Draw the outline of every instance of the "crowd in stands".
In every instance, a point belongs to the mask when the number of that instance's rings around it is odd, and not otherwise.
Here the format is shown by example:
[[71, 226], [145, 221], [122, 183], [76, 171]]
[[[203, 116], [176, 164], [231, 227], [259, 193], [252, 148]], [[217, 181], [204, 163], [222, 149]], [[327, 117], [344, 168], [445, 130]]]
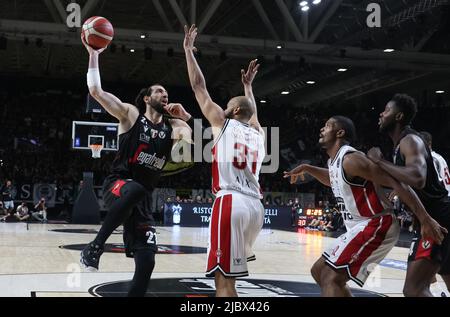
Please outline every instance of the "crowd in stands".
[[[91, 159], [91, 153], [86, 151], [76, 151], [71, 149], [72, 120], [114, 122], [113, 118], [106, 114], [85, 114], [87, 89], [82, 85], [74, 88], [61, 87], [51, 90], [42, 87], [53, 87], [43, 83], [38, 87], [16, 85], [0, 90], [0, 168], [0, 183], [4, 183], [6, 179], [11, 179], [16, 186], [26, 183], [53, 183], [60, 187], [71, 183], [74, 187], [80, 182], [84, 171], [94, 171], [94, 185], [100, 186], [110, 169], [114, 154], [103, 152], [100, 159]], [[389, 156], [389, 149], [393, 146], [382, 142], [377, 130], [378, 115], [387, 99], [383, 99], [367, 106], [351, 104], [347, 105], [324, 106], [318, 111], [313, 108], [296, 108], [278, 103], [259, 104], [259, 116], [262, 126], [271, 127], [279, 127], [280, 165], [276, 173], [261, 174], [260, 183], [263, 191], [314, 193], [317, 201], [333, 201], [333, 196], [330, 190], [310, 178], [293, 186], [282, 177], [283, 171], [288, 170], [303, 162], [326, 167], [326, 156], [317, 145], [319, 132], [326, 119], [335, 114], [347, 115], [354, 120], [358, 133], [358, 140], [354, 146], [364, 151], [375, 145], [382, 146], [385, 154]], [[450, 120], [450, 115], [446, 108], [438, 107], [422, 108], [413, 126], [420, 130], [427, 130], [434, 135], [434, 148], [445, 157], [449, 157], [450, 149], [447, 140], [450, 136], [448, 129], [439, 129]], [[194, 167], [180, 174], [161, 178], [160, 187], [179, 189], [195, 188], [206, 189], [211, 185], [211, 166], [207, 163], [196, 163]], [[170, 97], [185, 104], [194, 105], [192, 93], [188, 88], [169, 88]], [[126, 88], [110, 88], [124, 100], [133, 101], [136, 87]], [[191, 106], [190, 110], [194, 117], [200, 117], [199, 109]], [[268, 154], [272, 154], [270, 144], [267, 149]], [[182, 199], [193, 199], [191, 196]], [[268, 132], [269, 139], [272, 132]]]

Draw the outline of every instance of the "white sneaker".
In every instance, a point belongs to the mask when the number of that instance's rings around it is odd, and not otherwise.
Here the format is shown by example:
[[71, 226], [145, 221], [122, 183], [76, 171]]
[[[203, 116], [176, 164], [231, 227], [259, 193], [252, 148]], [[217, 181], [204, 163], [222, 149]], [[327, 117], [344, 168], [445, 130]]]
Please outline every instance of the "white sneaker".
[[430, 285], [430, 290], [434, 297], [450, 297], [448, 290], [443, 287], [442, 288], [438, 282], [436, 282]]

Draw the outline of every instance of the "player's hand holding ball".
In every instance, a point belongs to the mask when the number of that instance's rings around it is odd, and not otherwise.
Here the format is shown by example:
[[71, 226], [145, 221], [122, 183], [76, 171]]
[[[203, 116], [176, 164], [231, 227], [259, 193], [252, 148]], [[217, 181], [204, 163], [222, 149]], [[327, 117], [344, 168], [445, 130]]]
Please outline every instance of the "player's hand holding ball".
[[112, 25], [107, 19], [102, 17], [95, 16], [90, 18], [85, 21], [82, 27], [81, 35], [81, 39], [84, 45], [90, 54], [97, 53], [99, 54], [105, 50], [112, 40], [114, 35], [114, 30]]

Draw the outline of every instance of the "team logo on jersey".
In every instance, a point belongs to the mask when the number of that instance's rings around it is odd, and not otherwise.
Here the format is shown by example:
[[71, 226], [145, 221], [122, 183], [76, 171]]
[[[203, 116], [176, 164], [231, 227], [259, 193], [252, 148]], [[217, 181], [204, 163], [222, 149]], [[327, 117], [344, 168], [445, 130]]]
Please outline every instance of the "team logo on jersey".
[[360, 254], [356, 253], [352, 255], [351, 258], [352, 262], [354, 262], [358, 260], [359, 256], [359, 255]]
[[431, 242], [427, 240], [423, 240], [422, 243], [422, 245], [423, 249], [427, 249], [431, 247]]
[[159, 135], [159, 138], [164, 139], [166, 137], [166, 133], [164, 131], [160, 131], [158, 135]]
[[220, 249], [219, 248], [216, 252], [216, 256], [219, 257], [221, 257], [222, 253]]

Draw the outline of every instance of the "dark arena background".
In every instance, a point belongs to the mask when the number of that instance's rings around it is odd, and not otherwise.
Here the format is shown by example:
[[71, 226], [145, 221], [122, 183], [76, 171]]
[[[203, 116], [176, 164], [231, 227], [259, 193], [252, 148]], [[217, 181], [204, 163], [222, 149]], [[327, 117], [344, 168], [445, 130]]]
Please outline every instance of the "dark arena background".
[[[411, 127], [432, 134], [432, 149], [448, 161], [450, 157], [450, 3], [437, 0], [151, 0], [32, 0], [0, 0], [0, 187], [2, 193], [0, 211], [0, 297], [126, 297], [135, 266], [134, 260], [126, 257], [120, 225], [108, 239], [98, 272], [87, 272], [79, 265], [80, 251], [94, 239], [109, 211], [104, 200], [103, 182], [109, 174], [119, 147], [118, 120], [106, 112], [90, 94], [86, 81], [89, 56], [79, 37], [83, 22], [91, 16], [104, 16], [114, 26], [114, 38], [99, 58], [102, 89], [133, 105], [140, 89], [159, 83], [167, 90], [169, 102], [181, 104], [195, 118], [201, 118], [205, 128], [210, 125], [202, 114], [190, 84], [183, 45], [184, 25], [196, 24], [198, 31], [195, 56], [204, 75], [211, 98], [224, 109], [232, 97], [244, 94], [240, 73], [253, 58], [260, 64], [253, 86], [259, 121], [266, 130], [266, 158], [259, 179], [265, 212], [262, 229], [252, 247], [257, 260], [248, 264], [249, 276], [237, 279], [236, 288], [238, 296], [262, 300], [272, 297], [318, 297], [322, 292], [310, 273], [312, 265], [347, 231], [340, 208], [331, 190], [307, 174], [292, 184], [282, 174], [303, 163], [327, 168], [328, 155], [318, 144], [321, 129], [330, 116], [340, 115], [352, 118], [356, 128], [355, 148], [365, 153], [373, 147], [379, 147], [387, 160], [393, 156], [393, 143], [378, 128], [380, 114], [396, 93], [408, 94], [416, 100], [419, 109]], [[145, 199], [153, 219], [159, 246], [155, 266], [146, 297], [210, 297], [215, 295], [214, 279], [205, 277], [210, 219], [215, 197], [212, 193], [211, 135], [206, 133], [195, 146], [203, 155], [194, 164], [167, 164], [154, 191]], [[370, 267], [371, 274], [362, 288], [350, 279], [348, 285], [355, 297], [403, 297], [409, 249], [414, 231], [413, 216], [400, 201], [395, 201], [395, 221], [399, 222], [400, 234], [396, 244], [378, 265]], [[449, 295], [443, 279], [437, 274], [437, 282], [432, 284], [431, 294], [441, 297]], [[93, 158], [92, 145], [101, 145], [100, 158]], [[448, 167], [442, 183], [450, 185]]]

